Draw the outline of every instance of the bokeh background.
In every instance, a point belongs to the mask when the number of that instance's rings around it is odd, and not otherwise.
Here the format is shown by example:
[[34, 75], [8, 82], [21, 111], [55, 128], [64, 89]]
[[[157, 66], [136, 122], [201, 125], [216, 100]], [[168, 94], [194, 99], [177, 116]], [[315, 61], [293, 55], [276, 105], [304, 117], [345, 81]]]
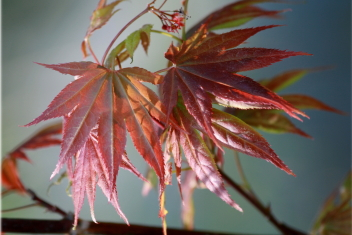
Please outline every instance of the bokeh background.
[[[351, 2], [347, 0], [307, 0], [296, 4], [259, 4], [264, 8], [274, 10], [290, 8], [282, 20], [260, 19], [254, 20], [241, 27], [250, 27], [272, 24], [281, 24], [286, 26], [267, 30], [253, 37], [245, 46], [274, 48], [308, 52], [314, 55], [290, 58], [266, 68], [246, 73], [254, 79], [268, 78], [289, 69], [334, 66], [334, 69], [310, 74], [293, 86], [285, 90], [285, 93], [297, 93], [308, 94], [349, 114], [345, 116], [319, 111], [306, 111], [311, 119], [305, 119], [303, 123], [294, 121], [298, 127], [314, 137], [314, 141], [290, 134], [280, 135], [271, 135], [263, 133], [276, 152], [298, 177], [290, 176], [265, 161], [241, 155], [241, 160], [246, 174], [252, 186], [263, 202], [270, 206], [275, 216], [293, 227], [305, 231], [309, 230], [322, 203], [344, 178], [351, 167], [351, 95]], [[28, 128], [18, 127], [31, 121], [41, 113], [60, 90], [64, 88], [73, 78], [44, 68], [32, 62], [37, 62], [53, 64], [82, 60], [80, 45], [89, 23], [89, 18], [98, 1], [88, 0], [62, 0], [58, 1], [36, 0], [2, 0], [2, 157], [37, 130], [56, 121], [52, 120]], [[195, 217], [195, 229], [239, 233], [279, 234], [274, 227], [237, 193], [228, 189], [234, 200], [244, 209], [244, 213], [237, 212], [207, 190], [196, 190], [194, 195], [196, 212]], [[65, 192], [67, 180], [63, 181], [61, 185], [53, 187], [47, 195], [47, 189], [51, 182], [49, 178], [58, 160], [59, 146], [35, 151], [27, 151], [32, 163], [19, 162], [20, 175], [25, 185], [50, 202], [68, 211], [73, 211], [72, 199]], [[118, 179], [119, 201], [124, 212], [132, 224], [154, 225], [159, 227], [157, 192], [153, 191], [146, 197], [141, 196], [142, 182], [129, 172], [121, 170]], [[91, 39], [92, 47], [100, 59], [106, 47], [120, 28], [142, 10], [149, 1], [144, 0], [124, 1], [119, 6], [122, 10], [117, 13], [107, 25], [93, 35]], [[153, 33], [148, 57], [139, 49], [132, 64], [128, 61], [123, 66], [138, 66], [154, 71], [164, 68], [166, 62], [163, 55], [170, 43], [170, 39]], [[233, 1], [190, 0], [189, 13], [191, 17], [186, 24], [192, 25], [205, 15]], [[167, 220], [169, 227], [181, 227], [180, 212], [180, 199], [176, 184], [167, 188]], [[95, 207], [97, 221], [123, 222], [98, 189]], [[35, 208], [3, 214], [4, 217], [39, 218], [60, 218], [41, 208]], [[123, 38], [146, 23], [152, 23], [157, 30], [161, 28], [160, 22], [153, 14], [148, 14], [137, 21], [120, 37]], [[30, 204], [30, 199], [12, 194], [1, 201], [4, 209]], [[130, 142], [127, 152], [135, 165], [142, 173], [147, 167]], [[239, 178], [232, 154], [227, 153], [225, 171], [237, 181]], [[163, 9], [175, 10], [180, 7], [180, 0], [169, 0]], [[86, 203], [81, 212], [81, 218], [90, 219], [89, 207]]]

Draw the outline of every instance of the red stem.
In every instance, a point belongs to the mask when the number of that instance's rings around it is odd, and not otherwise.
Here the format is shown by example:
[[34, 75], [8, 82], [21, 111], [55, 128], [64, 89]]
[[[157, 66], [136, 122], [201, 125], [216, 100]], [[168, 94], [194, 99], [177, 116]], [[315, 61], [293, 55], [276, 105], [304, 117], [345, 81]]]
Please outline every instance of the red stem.
[[[87, 39], [85, 39], [88, 46], [88, 48], [90, 52], [97, 64], [99, 64], [99, 61], [96, 56], [93, 50], [92, 49], [89, 39], [88, 37]], [[100, 65], [102, 65], [101, 63]]]

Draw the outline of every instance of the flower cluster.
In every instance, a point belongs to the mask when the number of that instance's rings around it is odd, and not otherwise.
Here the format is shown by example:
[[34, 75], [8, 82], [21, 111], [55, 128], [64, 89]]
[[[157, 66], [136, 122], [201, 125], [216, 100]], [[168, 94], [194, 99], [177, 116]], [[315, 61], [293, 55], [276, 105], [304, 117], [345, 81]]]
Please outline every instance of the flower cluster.
[[182, 8], [180, 9], [173, 12], [175, 13], [171, 14], [167, 13], [166, 11], [162, 11], [155, 9], [152, 12], [156, 15], [158, 16], [162, 23], [162, 29], [167, 31], [170, 32], [176, 32], [184, 26], [184, 20], [189, 18], [190, 17], [186, 15]]

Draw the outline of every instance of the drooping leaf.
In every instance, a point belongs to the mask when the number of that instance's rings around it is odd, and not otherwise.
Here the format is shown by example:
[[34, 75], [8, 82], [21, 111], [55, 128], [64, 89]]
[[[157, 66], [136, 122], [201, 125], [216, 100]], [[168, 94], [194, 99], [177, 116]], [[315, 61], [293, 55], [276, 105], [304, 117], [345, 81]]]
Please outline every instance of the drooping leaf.
[[214, 157], [210, 151], [207, 147], [197, 130], [193, 128], [184, 107], [178, 106], [174, 111], [175, 115], [179, 120], [181, 125], [188, 133], [188, 134], [178, 131], [180, 136], [180, 144], [184, 152], [185, 157], [187, 160], [189, 165], [195, 173], [198, 178], [202, 181], [209, 190], [214, 193], [220, 198], [228, 204], [238, 210], [242, 212], [242, 209], [232, 200], [225, 187], [223, 181], [215, 163]]
[[[248, 124], [252, 126], [271, 133], [294, 133], [306, 137], [313, 138], [298, 128], [284, 115], [281, 112], [273, 110], [236, 110], [226, 109], [226, 111], [235, 115]], [[260, 80], [260, 83], [267, 88], [273, 91], [280, 91], [298, 81], [309, 72], [315, 71], [319, 71], [326, 68], [313, 68], [309, 69], [297, 69], [284, 72], [272, 78]], [[310, 96], [298, 94], [288, 94], [286, 95], [282, 95], [282, 98], [298, 109], [313, 109], [334, 112], [340, 114], [345, 114], [345, 113], [327, 105], [320, 101]]]
[[255, 108], [268, 109], [276, 109], [283, 110], [291, 116], [300, 120], [297, 114], [306, 116], [304, 113], [297, 109], [277, 95], [251, 79], [235, 73], [239, 72], [256, 69], [264, 67], [288, 57], [299, 55], [306, 55], [306, 53], [298, 52], [290, 52], [273, 49], [255, 48], [234, 48], [251, 36], [261, 31], [275, 26], [269, 26], [237, 30], [222, 34], [208, 36], [208, 32], [204, 24], [195, 34], [178, 47], [171, 45], [165, 56], [169, 60], [173, 63], [173, 67], [168, 70], [161, 85], [162, 100], [165, 106], [168, 116], [176, 104], [178, 92], [182, 95], [183, 99], [188, 111], [205, 130], [211, 139], [216, 142], [211, 125], [212, 103], [214, 99], [217, 103], [228, 106], [243, 109]]
[[195, 32], [201, 25], [208, 22], [208, 29], [211, 30], [235, 27], [239, 26], [255, 18], [260, 17], [282, 18], [278, 14], [284, 11], [269, 11], [253, 5], [255, 4], [269, 2], [279, 2], [281, 1], [269, 0], [241, 0], [227, 5], [222, 8], [211, 13], [200, 21], [188, 31], [188, 35]]
[[[136, 174], [139, 178], [143, 178], [133, 166], [125, 155], [126, 135], [128, 131], [136, 148], [145, 160], [155, 171], [159, 179], [159, 192], [161, 196], [165, 186], [165, 164], [162, 152], [155, 120], [166, 123], [167, 119], [161, 103], [155, 93], [140, 82], [160, 83], [161, 76], [136, 67], [112, 71], [97, 65], [93, 70], [90, 64], [85, 72], [80, 71], [77, 79], [66, 86], [54, 99], [42, 114], [26, 126], [32, 125], [48, 119], [64, 116], [63, 137], [59, 161], [51, 177], [58, 173], [63, 164], [69, 163], [74, 155], [78, 156], [78, 162], [86, 162], [86, 168], [91, 168], [87, 162], [82, 160], [82, 154], [86, 157], [90, 155], [91, 150], [86, 150], [87, 141], [91, 138], [92, 132], [96, 132], [97, 148], [101, 156], [100, 160], [105, 177], [104, 183], [99, 183], [108, 198], [115, 201], [113, 205], [122, 217], [114, 193], [116, 189], [115, 183], [119, 167], [124, 167]], [[79, 167], [73, 174], [73, 178], [78, 177], [76, 181], [82, 178], [85, 184], [76, 184], [77, 193], [83, 191], [83, 187], [87, 187], [88, 182], [91, 182], [92, 172]], [[76, 73], [76, 68], [85, 66], [77, 66], [76, 62], [58, 65], [45, 65], [45, 67], [51, 68], [63, 73]], [[82, 195], [78, 195], [75, 208], [80, 208]], [[90, 175], [85, 175], [87, 171]]]
[[316, 235], [332, 235], [336, 234], [341, 235], [350, 234], [352, 227], [352, 218], [351, 214], [352, 208], [351, 209], [352, 199], [351, 187], [352, 183], [352, 173], [349, 172], [343, 183], [339, 187], [339, 188], [330, 195], [322, 207], [317, 219], [312, 229], [311, 234]]
[[[276, 92], [280, 91], [289, 86], [297, 82], [298, 81], [309, 72], [320, 71], [327, 68], [324, 67], [322, 68], [300, 69], [291, 70], [280, 74], [269, 79], [264, 79], [260, 81], [262, 85], [271, 90]], [[312, 109], [323, 110], [333, 112], [340, 114], [346, 114], [341, 111], [329, 106], [318, 100], [312, 97], [306, 95], [296, 94], [288, 94], [281, 97], [290, 103], [297, 108], [302, 109]]]
[[310, 71], [309, 69], [297, 69], [295, 70], [291, 70], [280, 74], [272, 78], [268, 79], [264, 79], [260, 81], [260, 85], [261, 84], [272, 91], [277, 92], [289, 86], [298, 81]]
[[246, 123], [251, 126], [262, 130], [271, 133], [280, 134], [287, 133], [291, 133], [300, 135], [304, 137], [311, 138], [312, 137], [300, 129], [295, 126], [290, 119], [285, 116], [282, 112], [275, 110], [236, 110], [234, 111], [230, 109], [226, 109], [226, 112], [234, 114]]
[[21, 194], [25, 194], [26, 190], [20, 179], [17, 166], [17, 159], [9, 156], [3, 159], [1, 165], [1, 185], [9, 190], [15, 190]]
[[297, 108], [302, 109], [313, 109], [334, 112], [338, 114], [345, 115], [346, 113], [327, 105], [324, 103], [312, 97], [305, 95], [295, 94], [291, 94], [293, 95], [282, 95], [282, 98], [289, 102], [290, 103]]
[[111, 51], [106, 60], [105, 65], [107, 68], [111, 68], [118, 64], [118, 63], [122, 63], [124, 61], [129, 57], [133, 60], [133, 55], [139, 44], [140, 42], [147, 54], [150, 42], [150, 33], [153, 25], [147, 24], [146, 25], [130, 34], [125, 40], [120, 43]]
[[6, 155], [2, 162], [2, 185], [7, 188], [11, 190], [16, 190], [21, 193], [26, 193], [25, 189], [20, 179], [17, 167], [17, 160], [23, 160], [29, 162], [31, 162], [26, 153], [26, 150], [32, 150], [40, 148], [52, 146], [61, 144], [61, 140], [56, 136], [61, 134], [62, 128], [61, 122], [44, 127], [15, 149]]
[[232, 115], [213, 108], [212, 123], [212, 127], [214, 131], [216, 138], [225, 146], [229, 148], [243, 153], [251, 156], [263, 159], [273, 164], [279, 168], [283, 170], [289, 174], [294, 175], [293, 173], [282, 161], [270, 147], [270, 146], [264, 138], [252, 128], [244, 122]]

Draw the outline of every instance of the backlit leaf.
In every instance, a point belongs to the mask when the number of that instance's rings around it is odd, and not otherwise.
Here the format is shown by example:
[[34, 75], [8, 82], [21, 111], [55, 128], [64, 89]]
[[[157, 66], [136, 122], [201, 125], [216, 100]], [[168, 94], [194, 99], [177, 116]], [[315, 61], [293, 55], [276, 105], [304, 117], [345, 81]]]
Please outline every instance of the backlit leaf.
[[184, 152], [184, 154], [190, 166], [193, 170], [198, 178], [203, 182], [210, 191], [214, 193], [224, 201], [231, 206], [240, 211], [242, 210], [230, 197], [224, 185], [223, 181], [215, 163], [214, 158], [212, 154], [207, 147], [200, 135], [199, 132], [192, 127], [187, 117], [183, 115], [184, 111], [177, 109], [175, 112], [179, 119], [180, 119], [181, 125], [190, 134], [187, 134], [180, 132], [180, 143]]
[[61, 140], [56, 136], [61, 134], [62, 129], [62, 125], [60, 121], [60, 123], [53, 124], [45, 127], [40, 130], [19, 146], [15, 149], [6, 155], [2, 162], [1, 175], [2, 173], [2, 185], [8, 189], [12, 190], [16, 190], [21, 193], [25, 193], [26, 191], [20, 179], [17, 167], [17, 160], [23, 160], [29, 162], [31, 162], [26, 153], [26, 150], [32, 150], [40, 148], [52, 146], [61, 144]]
[[1, 180], [2, 186], [10, 190], [15, 190], [21, 194], [25, 194], [26, 190], [20, 179], [17, 167], [17, 159], [9, 157], [5, 157], [2, 162], [1, 165]]
[[[85, 62], [81, 66], [75, 62], [59, 65], [43, 65], [60, 72], [78, 75], [77, 79], [66, 86], [54, 99], [42, 114], [26, 126], [34, 125], [44, 120], [64, 116], [63, 137], [59, 161], [51, 177], [57, 174], [62, 166], [71, 162], [72, 157], [76, 155], [76, 166], [70, 171], [74, 182], [74, 199], [77, 219], [86, 188], [93, 189], [92, 182], [96, 172], [103, 177], [104, 181], [98, 180], [98, 185], [102, 188], [104, 193], [112, 203], [122, 218], [125, 218], [120, 209], [115, 195], [116, 187], [116, 178], [119, 167], [123, 167], [136, 174], [139, 178], [144, 179], [129, 161], [125, 153], [126, 135], [128, 131], [136, 148], [145, 160], [154, 170], [159, 178], [159, 196], [163, 193], [165, 185], [165, 165], [157, 128], [155, 121], [166, 123], [168, 119], [164, 113], [164, 109], [156, 94], [152, 90], [145, 86], [141, 82], [159, 83], [162, 77], [140, 68], [127, 68], [116, 71], [112, 71], [92, 63]], [[95, 158], [99, 158], [100, 167], [93, 172], [90, 164]], [[92, 141], [94, 135], [96, 153], [92, 155], [93, 150], [88, 141]], [[88, 67], [84, 72], [76, 68]], [[93, 198], [93, 194], [88, 194], [88, 198]], [[89, 199], [92, 207], [92, 199]]]
[[276, 134], [291, 133], [300, 135], [304, 137], [311, 138], [312, 137], [295, 126], [289, 118], [288, 118], [282, 113], [276, 110], [237, 110], [233, 113], [231, 109], [225, 109], [230, 113], [234, 114], [246, 123], [253, 127], [260, 129], [267, 132]]
[[216, 137], [223, 145], [229, 148], [243, 153], [251, 156], [263, 159], [273, 164], [279, 168], [283, 170], [289, 174], [294, 175], [292, 171], [282, 162], [264, 138], [247, 124], [234, 116], [216, 109], [213, 109], [212, 122], [213, 129]]
[[[111, 68], [118, 64], [118, 63], [122, 63], [124, 61], [129, 57], [133, 60], [133, 55], [139, 44], [140, 43], [141, 43], [146, 53], [148, 52], [148, 48], [150, 43], [150, 34], [152, 27], [153, 26], [149, 24], [145, 24], [141, 29], [137, 30], [132, 33], [123, 41], [116, 46], [109, 54], [105, 63], [106, 68]], [[114, 61], [117, 60], [119, 61]]]
[[254, 48], [234, 48], [251, 36], [260, 31], [270, 28], [275, 26], [268, 26], [255, 28], [236, 30], [223, 34], [212, 36], [208, 36], [206, 26], [204, 24], [195, 34], [178, 47], [171, 45], [165, 56], [168, 59], [173, 63], [173, 67], [168, 70], [161, 85], [162, 100], [165, 106], [168, 116], [176, 103], [178, 91], [182, 96], [188, 111], [205, 130], [211, 139], [216, 143], [211, 124], [212, 105], [213, 99], [220, 104], [241, 109], [251, 109], [255, 108], [268, 109], [279, 109], [284, 111], [291, 116], [300, 120], [297, 114], [306, 116], [304, 113], [297, 109], [277, 95], [249, 78], [235, 73], [264, 67], [288, 57], [298, 55], [305, 55], [307, 53], [282, 51], [274, 49]]
[[270, 79], [265, 79], [260, 81], [261, 84], [272, 91], [277, 92], [291, 85], [299, 80], [309, 72], [309, 69], [298, 69], [296, 70], [291, 70], [278, 75]]
[[283, 98], [297, 108], [302, 109], [312, 109], [328, 111], [333, 112], [344, 115], [347, 114], [343, 112], [327, 105], [320, 101], [312, 97], [305, 95], [295, 94], [291, 94], [293, 95], [282, 95], [282, 99]]
[[255, 18], [260, 17], [282, 18], [278, 14], [284, 11], [271, 11], [265, 10], [259, 7], [253, 6], [255, 4], [269, 2], [279, 2], [281, 1], [265, 0], [241, 0], [227, 5], [222, 8], [211, 13], [207, 16], [201, 20], [194, 26], [189, 30], [189, 33], [194, 33], [203, 23], [208, 23], [208, 29], [211, 30], [235, 27], [239, 26]]

